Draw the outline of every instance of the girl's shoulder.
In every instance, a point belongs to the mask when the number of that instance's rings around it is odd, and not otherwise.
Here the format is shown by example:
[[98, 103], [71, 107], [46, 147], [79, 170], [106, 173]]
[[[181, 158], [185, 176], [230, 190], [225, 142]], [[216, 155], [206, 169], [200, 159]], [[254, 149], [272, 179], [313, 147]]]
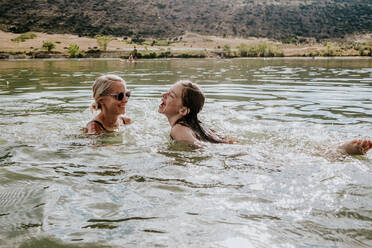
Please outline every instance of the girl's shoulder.
[[188, 126], [182, 124], [182, 123], [178, 123], [174, 125], [173, 125], [171, 129], [171, 134], [179, 134], [192, 132], [192, 129]]
[[183, 124], [176, 124], [171, 128], [171, 132], [170, 134], [173, 139], [179, 141], [185, 141], [188, 143], [195, 143], [193, 142], [197, 139], [196, 138], [193, 131], [190, 127], [182, 125]]

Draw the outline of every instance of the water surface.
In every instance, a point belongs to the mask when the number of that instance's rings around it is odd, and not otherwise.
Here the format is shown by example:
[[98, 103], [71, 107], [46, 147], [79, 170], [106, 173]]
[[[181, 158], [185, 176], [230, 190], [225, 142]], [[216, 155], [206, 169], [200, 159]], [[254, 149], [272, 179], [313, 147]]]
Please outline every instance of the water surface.
[[[336, 147], [346, 141], [357, 138], [372, 138], [372, 59], [238, 59], [230, 60], [143, 60], [136, 64], [124, 63], [117, 60], [68, 60], [0, 61], [0, 247], [36, 247], [58, 245], [68, 247], [76, 245], [122, 247], [370, 247], [372, 243], [372, 152], [365, 156], [345, 157], [334, 151]], [[200, 116], [204, 123], [222, 133], [239, 140], [237, 145], [211, 145], [202, 149], [195, 149], [172, 142], [169, 137], [169, 126], [165, 117], [157, 113], [161, 95], [178, 79], [189, 79], [200, 84], [208, 99]], [[88, 109], [91, 102], [91, 86], [96, 77], [107, 73], [118, 74], [126, 80], [132, 95], [127, 106], [127, 115], [135, 122], [115, 133], [94, 137], [84, 135], [81, 130], [93, 116]]]

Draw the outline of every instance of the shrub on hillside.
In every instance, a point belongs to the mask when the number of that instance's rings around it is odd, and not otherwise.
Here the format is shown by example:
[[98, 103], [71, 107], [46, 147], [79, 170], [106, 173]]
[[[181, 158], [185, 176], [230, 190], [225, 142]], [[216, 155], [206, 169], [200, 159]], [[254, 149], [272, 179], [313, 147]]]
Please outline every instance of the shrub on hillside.
[[157, 53], [155, 52], [150, 52], [152, 53], [145, 54], [141, 57], [146, 58], [151, 58], [149, 59], [153, 58], [157, 58]]
[[80, 50], [80, 47], [76, 44], [70, 44], [68, 48], [69, 56], [71, 58], [79, 58], [83, 57], [83, 55]]
[[171, 52], [171, 50], [170, 52], [169, 50], [165, 52], [161, 52], [158, 57], [159, 58], [166, 58], [173, 57], [173, 56]]
[[186, 52], [176, 56], [174, 57], [183, 58], [204, 58], [207, 56], [203, 53], [198, 54], [194, 54], [188, 53]]
[[225, 44], [222, 48], [222, 52], [223, 50], [222, 55], [224, 57], [231, 57], [231, 49], [229, 45]]
[[96, 36], [97, 44], [98, 46], [102, 51], [106, 51], [109, 43], [113, 40], [113, 37], [109, 36]]
[[304, 38], [299, 37], [293, 34], [292, 34], [288, 36], [287, 36], [282, 39], [282, 42], [288, 44], [302, 44], [307, 42], [308, 41]]
[[325, 56], [333, 56], [335, 55], [335, 51], [334, 50], [331, 42], [327, 42], [326, 47], [326, 49], [324, 53], [322, 54]]
[[138, 34], [136, 36], [131, 39], [131, 41], [134, 43], [141, 44], [146, 41], [145, 40], [144, 38], [143, 38]]
[[29, 39], [33, 39], [37, 37], [37, 35], [32, 33], [24, 33], [26, 34], [21, 34], [21, 35], [15, 38], [11, 39], [11, 41], [18, 42], [23, 42]]
[[265, 42], [254, 45], [247, 45], [249, 44], [242, 43], [238, 46], [237, 47], [238, 51], [238, 55], [242, 57], [280, 57], [284, 56], [283, 52], [281, 48], [273, 45], [270, 45]]
[[370, 42], [366, 43], [358, 44], [355, 48], [359, 53], [360, 56], [372, 56], [372, 42]]
[[52, 52], [51, 51], [56, 48], [55, 42], [54, 44], [52, 41], [46, 41], [44, 42], [43, 43], [42, 48], [47, 49], [48, 52]]

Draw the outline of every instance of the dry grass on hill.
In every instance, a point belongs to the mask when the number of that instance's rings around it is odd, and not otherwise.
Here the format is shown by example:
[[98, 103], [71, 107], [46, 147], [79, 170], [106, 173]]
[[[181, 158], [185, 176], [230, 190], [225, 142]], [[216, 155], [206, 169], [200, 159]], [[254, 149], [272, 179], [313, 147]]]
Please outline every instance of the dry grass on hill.
[[[228, 45], [232, 49], [243, 43], [251, 45], [258, 44], [264, 42], [276, 45], [282, 47], [285, 56], [293, 56], [305, 54], [319, 50], [324, 49], [324, 45], [317, 43], [299, 45], [289, 44], [283, 44], [280, 42], [264, 38], [250, 38], [246, 39], [234, 37], [230, 37], [206, 36], [188, 32], [184, 36], [177, 37], [177, 41], [173, 42], [174, 38], [168, 45], [168, 40], [157, 40], [161, 46], [149, 46], [152, 40], [150, 39], [142, 45], [132, 44], [120, 38], [115, 38], [108, 44], [108, 51], [131, 50], [135, 46], [140, 49], [143, 48], [174, 49], [181, 51], [186, 51], [197, 50], [222, 48], [224, 45]], [[32, 32], [38, 36], [33, 39], [29, 39], [23, 42], [15, 42], [10, 40], [20, 36], [17, 34], [0, 31], [0, 51], [9, 52], [42, 50], [43, 41], [50, 41], [54, 42], [56, 46], [55, 50], [66, 54], [68, 53], [66, 48], [71, 44], [77, 44], [83, 52], [93, 48], [97, 47], [97, 39], [86, 37], [80, 37], [76, 35], [66, 34], [51, 34]], [[344, 41], [365, 42], [372, 42], [372, 34], [366, 34], [364, 35], [351, 35], [345, 38]]]
[[[51, 34], [32, 32], [38, 36], [36, 38], [27, 40], [23, 42], [15, 42], [10, 40], [20, 36], [17, 34], [0, 31], [0, 51], [27, 51], [35, 49], [41, 49], [44, 41], [53, 41], [56, 45], [56, 51], [62, 52], [66, 51], [65, 47], [67, 47], [71, 44], [76, 44], [83, 50], [87, 50], [90, 48], [97, 47], [97, 40], [94, 38], [84, 37], [80, 37], [76, 35], [62, 34]], [[211, 49], [221, 47], [227, 44], [232, 48], [234, 48], [242, 43], [253, 44], [264, 42], [271, 42], [267, 39], [263, 38], [259, 39], [255, 38], [250, 39], [234, 38], [229, 37], [225, 38], [214, 36], [204, 36], [193, 33], [187, 33], [182, 36], [182, 40], [172, 43], [168, 46], [160, 46], [163, 48], [171, 47], [178, 48], [183, 48], [186, 50], [189, 48], [207, 48]], [[109, 44], [108, 50], [115, 50], [123, 48], [133, 48], [133, 46], [142, 47], [146, 45], [129, 44], [121, 39], [114, 38]]]

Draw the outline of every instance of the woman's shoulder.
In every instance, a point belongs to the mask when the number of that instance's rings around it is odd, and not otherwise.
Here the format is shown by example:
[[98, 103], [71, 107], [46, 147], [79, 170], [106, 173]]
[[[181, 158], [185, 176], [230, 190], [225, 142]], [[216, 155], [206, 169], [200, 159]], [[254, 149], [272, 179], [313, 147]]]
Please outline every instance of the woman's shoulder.
[[99, 122], [95, 120], [91, 120], [93, 121], [88, 122], [84, 130], [85, 133], [90, 134], [99, 134], [105, 131], [105, 130], [102, 124]]

